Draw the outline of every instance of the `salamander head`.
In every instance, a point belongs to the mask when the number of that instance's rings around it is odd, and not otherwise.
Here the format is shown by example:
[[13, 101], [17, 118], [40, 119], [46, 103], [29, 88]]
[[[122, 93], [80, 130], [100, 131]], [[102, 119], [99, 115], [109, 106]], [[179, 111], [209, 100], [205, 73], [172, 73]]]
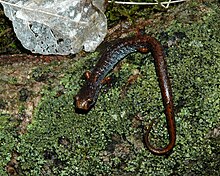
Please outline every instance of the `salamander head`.
[[96, 88], [98, 87], [90, 84], [85, 84], [78, 93], [75, 97], [75, 103], [76, 109], [84, 111], [89, 111], [94, 105], [98, 97], [98, 95], [99, 89]]

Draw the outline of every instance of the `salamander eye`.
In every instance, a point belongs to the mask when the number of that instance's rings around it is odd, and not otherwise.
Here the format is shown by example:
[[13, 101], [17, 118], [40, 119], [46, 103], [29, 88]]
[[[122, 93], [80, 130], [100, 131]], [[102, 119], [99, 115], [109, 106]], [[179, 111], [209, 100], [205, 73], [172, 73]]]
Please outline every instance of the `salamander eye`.
[[93, 102], [93, 101], [90, 97], [88, 100], [87, 98], [87, 103], [91, 105]]
[[78, 95], [77, 97], [76, 95], [75, 100], [78, 101], [79, 99]]
[[94, 103], [93, 99], [89, 98], [85, 101], [85, 105], [86, 109], [88, 109], [93, 108], [91, 107], [95, 104]]

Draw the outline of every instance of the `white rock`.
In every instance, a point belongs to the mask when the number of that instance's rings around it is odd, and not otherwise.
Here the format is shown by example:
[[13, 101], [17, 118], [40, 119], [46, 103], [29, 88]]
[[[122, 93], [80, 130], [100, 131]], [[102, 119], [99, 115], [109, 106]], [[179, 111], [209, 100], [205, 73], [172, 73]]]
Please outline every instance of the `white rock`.
[[98, 45], [102, 42], [107, 32], [107, 21], [103, 11], [104, 11], [104, 4], [102, 0], [94, 0], [94, 3], [87, 0], [54, 0], [5, 0], [6, 4], [2, 2], [6, 16], [12, 21], [15, 33], [24, 47], [34, 53], [47, 54], [54, 54], [67, 55], [71, 53], [73, 54], [78, 52], [83, 49], [88, 52], [94, 51]]

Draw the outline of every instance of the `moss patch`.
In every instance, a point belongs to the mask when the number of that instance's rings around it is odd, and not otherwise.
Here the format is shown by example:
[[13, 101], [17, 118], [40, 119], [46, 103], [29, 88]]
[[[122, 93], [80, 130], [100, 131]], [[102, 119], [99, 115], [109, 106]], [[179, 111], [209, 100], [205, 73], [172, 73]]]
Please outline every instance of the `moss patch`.
[[[92, 68], [97, 59], [97, 53], [93, 53], [77, 62], [71, 61], [61, 64], [62, 74], [53, 74], [41, 93], [41, 100], [36, 109], [32, 121], [27, 127], [27, 132], [15, 137], [8, 127], [13, 126], [7, 117], [3, 113], [0, 117], [4, 124], [1, 128], [1, 144], [4, 143], [0, 150], [4, 152], [4, 158], [1, 162], [1, 168], [9, 161], [10, 157], [9, 153], [13, 150], [18, 152], [18, 165], [17, 172], [21, 175], [219, 175], [219, 147], [219, 135], [213, 131], [218, 131], [220, 111], [219, 102], [220, 98], [219, 87], [220, 73], [219, 68], [220, 64], [219, 5], [217, 1], [207, 1], [203, 4], [196, 3], [179, 6], [178, 17], [170, 22], [170, 26], [158, 32], [157, 36], [164, 45], [167, 56], [169, 74], [171, 78], [174, 95], [177, 135], [177, 142], [172, 154], [168, 157], [153, 156], [143, 145], [142, 139], [144, 130], [148, 126], [152, 119], [160, 118], [159, 122], [153, 129], [151, 136], [152, 142], [159, 147], [167, 143], [167, 134], [161, 97], [151, 55], [134, 54], [127, 57], [121, 64], [120, 71], [116, 70], [110, 74], [115, 77], [112, 87], [104, 87], [94, 108], [87, 114], [79, 114], [75, 112], [73, 98], [83, 84], [82, 76], [84, 71]], [[47, 78], [54, 69], [45, 69], [33, 68], [31, 74], [34, 81], [43, 81], [37, 78]], [[132, 76], [138, 73], [137, 79], [131, 84], [126, 83]], [[194, 15], [202, 11], [199, 17]], [[56, 83], [52, 83], [55, 76]], [[6, 174], [2, 170], [2, 175]]]

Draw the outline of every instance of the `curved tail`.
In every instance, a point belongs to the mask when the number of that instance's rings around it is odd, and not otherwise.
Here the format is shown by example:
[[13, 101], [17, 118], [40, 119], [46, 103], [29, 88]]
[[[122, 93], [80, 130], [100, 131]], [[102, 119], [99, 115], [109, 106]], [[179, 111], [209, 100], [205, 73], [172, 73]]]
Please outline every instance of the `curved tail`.
[[167, 105], [166, 106], [165, 114], [166, 116], [167, 126], [169, 137], [169, 142], [166, 147], [162, 148], [157, 148], [153, 146], [150, 142], [149, 137], [150, 132], [152, 128], [154, 121], [152, 121], [148, 129], [144, 138], [145, 138], [145, 143], [148, 149], [153, 153], [159, 155], [164, 155], [169, 153], [173, 148], [175, 146], [176, 136], [175, 122], [174, 118], [173, 107], [172, 103]]

